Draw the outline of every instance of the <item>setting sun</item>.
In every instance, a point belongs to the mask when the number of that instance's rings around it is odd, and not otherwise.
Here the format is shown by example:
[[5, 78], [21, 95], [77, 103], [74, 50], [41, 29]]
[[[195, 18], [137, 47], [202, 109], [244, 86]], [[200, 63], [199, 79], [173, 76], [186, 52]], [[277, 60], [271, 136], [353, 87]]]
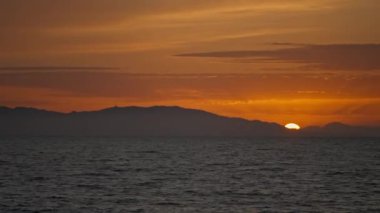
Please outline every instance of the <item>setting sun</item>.
[[289, 123], [285, 125], [285, 128], [292, 130], [299, 130], [300, 128], [301, 127], [297, 124], [293, 123]]

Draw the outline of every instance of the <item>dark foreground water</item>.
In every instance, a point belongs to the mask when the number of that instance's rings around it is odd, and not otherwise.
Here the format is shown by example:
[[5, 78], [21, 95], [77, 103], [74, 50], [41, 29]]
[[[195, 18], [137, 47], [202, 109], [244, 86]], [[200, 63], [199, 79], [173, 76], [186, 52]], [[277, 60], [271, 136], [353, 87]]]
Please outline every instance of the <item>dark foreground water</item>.
[[0, 212], [380, 212], [380, 139], [247, 139], [225, 138], [77, 138], [64, 137], [36, 138], [0, 138]]

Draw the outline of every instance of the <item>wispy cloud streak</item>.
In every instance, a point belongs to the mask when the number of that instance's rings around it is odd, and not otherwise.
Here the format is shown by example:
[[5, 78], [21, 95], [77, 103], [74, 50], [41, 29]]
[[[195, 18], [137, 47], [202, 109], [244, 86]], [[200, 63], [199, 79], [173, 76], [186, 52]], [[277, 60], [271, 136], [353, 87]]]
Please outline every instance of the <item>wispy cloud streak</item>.
[[228, 58], [235, 58], [251, 60], [253, 59], [258, 62], [269, 61], [275, 62], [277, 61], [281, 62], [298, 63], [304, 64], [316, 68], [338, 70], [376, 70], [380, 69], [380, 44], [331, 44], [329, 45], [304, 45], [286, 48], [271, 50], [253, 50], [231, 51], [199, 52], [178, 54], [177, 56], [186, 57], [205, 57]]

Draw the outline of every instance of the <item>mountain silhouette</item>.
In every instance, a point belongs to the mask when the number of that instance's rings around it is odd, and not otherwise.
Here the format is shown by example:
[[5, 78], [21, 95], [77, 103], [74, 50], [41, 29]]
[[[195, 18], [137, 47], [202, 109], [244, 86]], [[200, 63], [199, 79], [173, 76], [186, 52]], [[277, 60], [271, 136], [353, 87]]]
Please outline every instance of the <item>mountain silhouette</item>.
[[304, 136], [327, 137], [343, 137], [341, 136], [350, 137], [364, 137], [362, 136], [371, 137], [380, 137], [380, 129], [379, 127], [357, 126], [353, 126], [337, 122], [332, 122], [322, 127], [314, 126], [304, 128], [298, 133], [300, 136]]
[[255, 120], [249, 120], [238, 118], [225, 117], [201, 110], [192, 109], [188, 109], [176, 106], [166, 106], [138, 107], [132, 106], [130, 107], [116, 107], [108, 108], [97, 111], [89, 111], [65, 113], [56, 112], [32, 108], [22, 107], [11, 108], [5, 107], [0, 107], [0, 135], [35, 136], [145, 136], [216, 136], [249, 137], [308, 136], [380, 136], [378, 128], [362, 127], [356, 127], [338, 123], [332, 123], [322, 127], [309, 127], [305, 128], [300, 131], [293, 131], [285, 129], [282, 125]]
[[73, 135], [94, 136], [98, 135], [111, 136], [281, 136], [284, 132], [284, 128], [279, 124], [256, 121], [251, 121], [239, 118], [233, 118], [225, 117], [199, 110], [181, 108], [181, 107], [156, 106], [152, 107], [114, 107], [96, 111], [83, 112], [61, 113], [31, 108], [18, 107], [14, 108], [0, 107], [0, 134], [11, 135]]

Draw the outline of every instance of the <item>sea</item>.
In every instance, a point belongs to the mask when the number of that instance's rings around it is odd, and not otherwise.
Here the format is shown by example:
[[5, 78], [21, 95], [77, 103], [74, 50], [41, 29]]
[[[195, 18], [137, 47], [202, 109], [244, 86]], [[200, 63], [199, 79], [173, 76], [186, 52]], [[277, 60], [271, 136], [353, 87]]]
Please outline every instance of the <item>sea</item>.
[[269, 212], [380, 212], [380, 138], [207, 138], [197, 137], [159, 138], [103, 137], [0, 137], [0, 212], [87, 212], [91, 213], [104, 212]]

